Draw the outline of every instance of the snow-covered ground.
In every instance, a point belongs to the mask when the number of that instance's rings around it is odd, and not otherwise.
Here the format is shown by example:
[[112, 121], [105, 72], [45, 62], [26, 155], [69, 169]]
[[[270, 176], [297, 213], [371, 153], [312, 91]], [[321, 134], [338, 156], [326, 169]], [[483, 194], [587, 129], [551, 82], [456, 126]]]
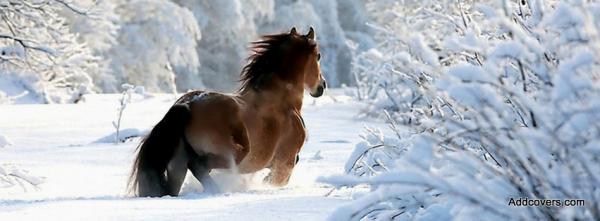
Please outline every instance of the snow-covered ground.
[[[295, 169], [289, 185], [283, 188], [266, 187], [260, 183], [262, 172], [250, 178], [246, 175], [247, 185], [233, 187], [233, 183], [239, 183], [239, 179], [223, 175], [216, 177], [221, 185], [231, 187], [231, 191], [216, 195], [203, 194], [195, 190], [194, 180], [188, 178], [182, 197], [134, 198], [127, 195], [126, 184], [135, 148], [138, 143], [138, 139], [122, 144], [100, 143], [94, 142], [114, 132], [111, 122], [115, 119], [119, 95], [89, 95], [84, 104], [42, 105], [6, 105], [0, 107], [0, 133], [11, 140], [12, 145], [0, 149], [0, 164], [7, 168], [15, 167], [28, 171], [29, 175], [42, 177], [43, 183], [35, 187], [26, 185], [0, 188], [0, 220], [150, 220], [324, 220], [334, 209], [350, 199], [343, 196], [325, 196], [332, 188], [314, 181], [317, 177], [341, 173], [345, 162], [359, 138], [358, 134], [366, 123], [355, 118], [360, 105], [336, 91], [316, 100], [307, 97], [303, 112], [309, 133], [309, 138], [300, 155], [300, 161]], [[136, 128], [143, 131], [148, 129], [160, 119], [173, 101], [173, 95], [158, 95], [151, 98], [138, 98], [126, 108], [121, 128]]]

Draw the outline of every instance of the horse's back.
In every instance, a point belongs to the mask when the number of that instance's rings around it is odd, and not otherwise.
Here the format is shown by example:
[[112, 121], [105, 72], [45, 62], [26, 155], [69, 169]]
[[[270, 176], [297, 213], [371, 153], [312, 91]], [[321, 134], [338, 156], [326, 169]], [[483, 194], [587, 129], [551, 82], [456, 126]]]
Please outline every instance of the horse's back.
[[241, 106], [239, 99], [234, 95], [226, 94], [215, 92], [195, 91], [197, 92], [191, 92], [186, 95], [183, 101], [185, 101], [189, 107], [192, 114], [196, 117], [208, 121], [226, 122], [233, 120], [241, 120], [240, 116]]

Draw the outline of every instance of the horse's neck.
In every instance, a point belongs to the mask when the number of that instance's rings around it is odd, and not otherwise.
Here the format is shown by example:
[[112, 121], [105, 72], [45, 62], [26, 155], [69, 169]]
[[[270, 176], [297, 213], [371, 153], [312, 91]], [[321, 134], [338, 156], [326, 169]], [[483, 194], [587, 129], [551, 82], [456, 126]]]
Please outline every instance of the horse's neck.
[[275, 109], [283, 111], [300, 111], [302, 106], [303, 94], [303, 89], [301, 88], [294, 87], [290, 85], [285, 85], [285, 86], [276, 88], [272, 88], [268, 90], [261, 90], [257, 91], [251, 90], [244, 93], [240, 95], [247, 105], [251, 105], [255, 108], [260, 109]]

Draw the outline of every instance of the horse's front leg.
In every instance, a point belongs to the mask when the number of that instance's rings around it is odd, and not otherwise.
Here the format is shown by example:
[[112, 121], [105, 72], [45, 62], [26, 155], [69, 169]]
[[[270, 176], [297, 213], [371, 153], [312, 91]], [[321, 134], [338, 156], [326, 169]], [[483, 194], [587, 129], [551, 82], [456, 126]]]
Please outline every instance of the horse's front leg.
[[287, 185], [294, 167], [298, 161], [298, 154], [304, 143], [306, 135], [303, 125], [300, 120], [294, 120], [291, 125], [292, 129], [288, 133], [284, 134], [271, 162], [271, 171], [268, 176], [264, 180], [265, 182], [275, 186], [283, 186]]
[[278, 186], [279, 187], [287, 185], [291, 176], [291, 174], [295, 165], [296, 159], [295, 155], [293, 156], [289, 154], [282, 154], [283, 156], [276, 156], [280, 154], [277, 154], [273, 160], [270, 168], [271, 170], [269, 174], [264, 178], [264, 182], [274, 186]]

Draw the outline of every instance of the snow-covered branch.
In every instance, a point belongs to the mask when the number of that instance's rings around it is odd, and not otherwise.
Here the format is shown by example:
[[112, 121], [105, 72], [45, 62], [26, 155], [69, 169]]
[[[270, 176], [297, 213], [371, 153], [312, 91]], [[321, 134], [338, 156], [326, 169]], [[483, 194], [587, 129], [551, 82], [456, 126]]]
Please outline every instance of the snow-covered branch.
[[[372, 10], [388, 12], [374, 15], [376, 21], [382, 16], [379, 38], [383, 43], [376, 49], [360, 55], [354, 66], [361, 72], [364, 95], [374, 100], [365, 112], [372, 116], [384, 116], [388, 111], [393, 119], [395, 136], [358, 144], [356, 150], [373, 158], [350, 158], [348, 175], [363, 178], [337, 177], [322, 179], [337, 186], [368, 185], [372, 191], [337, 211], [332, 218], [357, 220], [363, 218], [403, 220], [454, 219], [472, 218], [474, 214], [484, 220], [529, 219], [556, 220], [595, 220], [600, 218], [597, 189], [599, 185], [600, 152], [596, 149], [600, 143], [600, 102], [592, 98], [600, 96], [600, 62], [597, 48], [600, 44], [597, 3], [574, 1], [504, 1], [480, 3], [473, 1], [440, 4], [428, 2], [408, 4], [399, 9], [385, 1], [371, 1]], [[510, 199], [584, 199], [586, 205], [575, 207], [517, 206], [509, 204]], [[377, 156], [382, 143], [403, 143], [406, 151]], [[387, 168], [370, 174], [364, 173], [363, 168]]]
[[0, 73], [5, 80], [16, 85], [13, 91], [9, 91], [12, 95], [21, 94], [26, 90], [28, 96], [36, 100], [47, 103], [64, 102], [77, 102], [83, 93], [89, 93], [92, 83], [89, 75], [102, 70], [98, 65], [98, 58], [94, 56], [85, 44], [77, 42], [77, 35], [70, 32], [66, 25], [65, 20], [58, 14], [62, 6], [74, 11], [77, 7], [69, 1], [37, 1], [25, 0], [21, 1], [5, 0], [0, 5], [0, 48], [2, 56], [0, 60]]

